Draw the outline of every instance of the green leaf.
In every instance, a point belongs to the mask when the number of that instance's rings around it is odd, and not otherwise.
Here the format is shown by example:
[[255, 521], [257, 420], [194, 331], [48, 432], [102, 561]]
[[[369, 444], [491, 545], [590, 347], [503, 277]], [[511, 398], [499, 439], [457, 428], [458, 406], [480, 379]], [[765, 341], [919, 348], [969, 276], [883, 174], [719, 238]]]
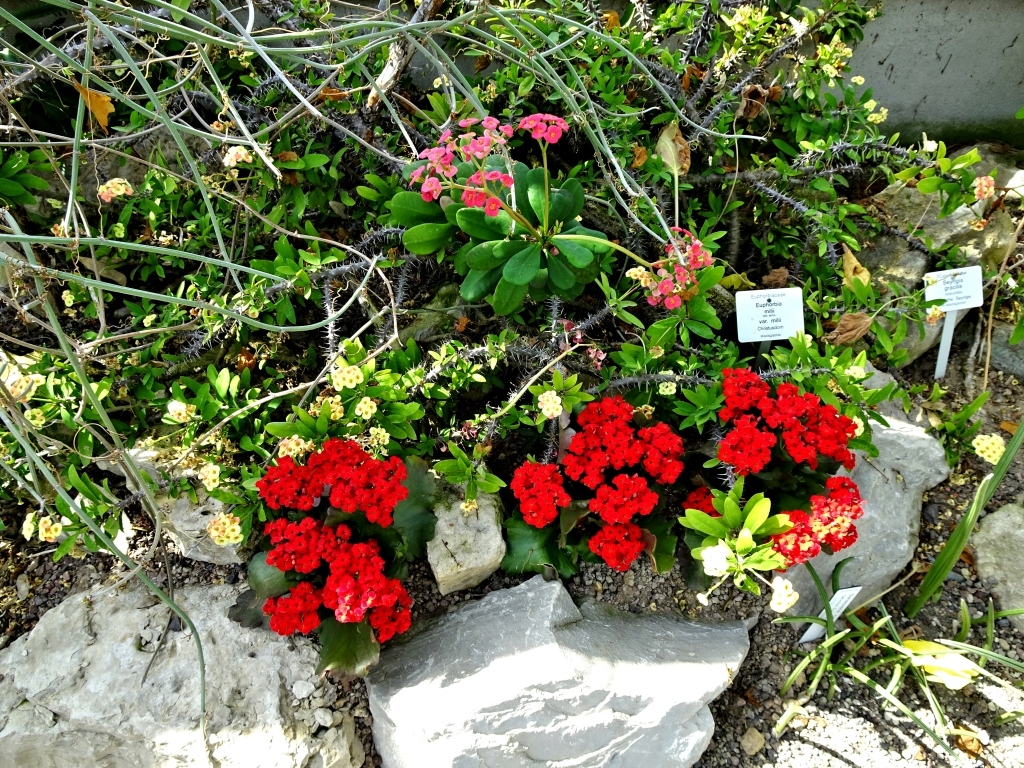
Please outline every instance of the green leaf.
[[649, 342], [650, 346], [659, 346], [665, 349], [671, 349], [675, 343], [676, 339], [676, 332], [679, 321], [679, 317], [672, 316], [658, 321], [652, 324], [648, 329], [646, 335]]
[[404, 191], [396, 194], [388, 204], [394, 221], [401, 226], [409, 227], [424, 223], [443, 223], [446, 219], [445, 212], [438, 203], [424, 201], [421, 195], [414, 192]]
[[516, 162], [513, 167], [514, 186], [516, 206], [519, 213], [523, 215], [532, 225], [537, 225], [539, 221], [530, 204], [528, 194], [528, 184], [527, 177], [529, 173], [529, 168], [524, 164], [520, 162]]
[[471, 269], [481, 271], [488, 271], [504, 263], [506, 259], [498, 257], [495, 253], [495, 247], [502, 241], [492, 240], [473, 246], [466, 256], [466, 263]]
[[693, 529], [710, 536], [722, 539], [726, 538], [729, 534], [729, 528], [717, 519], [699, 510], [693, 509], [689, 509], [685, 510], [685, 516], [679, 519], [680, 523], [685, 527]]
[[651, 559], [653, 568], [656, 574], [661, 575], [668, 573], [673, 567], [675, 563], [675, 553], [678, 542], [678, 537], [670, 534], [673, 524], [672, 520], [652, 520], [643, 531], [647, 545], [645, 550]]
[[506, 239], [511, 227], [511, 219], [506, 212], [502, 211], [494, 217], [490, 217], [480, 208], [467, 208], [459, 209], [456, 216], [459, 228], [464, 232], [472, 237], [485, 241]]
[[[234, 604], [228, 609], [227, 614], [229, 619], [238, 623], [247, 628], [269, 627], [267, 618], [261, 609], [267, 600], [259, 596], [250, 588], [238, 595]], [[74, 541], [74, 537], [70, 537], [67, 541]]]
[[420, 255], [427, 255], [432, 254], [443, 248], [450, 240], [455, 228], [448, 224], [432, 223], [426, 223], [414, 226], [406, 230], [403, 236], [403, 243], [410, 252]]
[[363, 677], [379, 660], [380, 646], [367, 620], [357, 623], [342, 623], [333, 618], [326, 618], [320, 626], [321, 657], [316, 671], [318, 675], [326, 671], [330, 671], [343, 676]]
[[315, 169], [327, 164], [330, 160], [329, 155], [314, 153], [305, 155], [301, 158], [305, 170]]
[[572, 501], [569, 505], [561, 510], [559, 518], [559, 538], [558, 543], [560, 547], [564, 547], [568, 533], [575, 527], [577, 523], [589, 513], [589, 507], [586, 502], [576, 501]]
[[1024, 340], [1024, 313], [1018, 321], [1012, 332], [1008, 343], [1012, 346], [1019, 344]]
[[516, 286], [526, 286], [533, 280], [540, 268], [541, 247], [537, 244], [532, 244], [521, 250], [505, 263], [503, 270], [503, 279]]
[[736, 501], [731, 496], [726, 498], [724, 502], [723, 519], [728, 527], [732, 529], [739, 528], [743, 521], [742, 511]]
[[572, 220], [581, 214], [585, 205], [585, 193], [582, 185], [576, 178], [569, 178], [561, 184], [561, 190], [570, 194], [573, 201], [573, 205], [564, 221]]
[[[759, 529], [767, 520], [770, 514], [771, 508], [771, 504], [770, 500], [763, 497], [755, 501], [747, 515], [743, 524], [745, 528], [754, 533], [758, 533]], [[751, 500], [752, 501], [758, 497], [754, 496]]]
[[436, 484], [427, 464], [421, 457], [409, 457], [404, 460], [408, 475], [403, 484], [409, 491], [409, 496], [396, 505], [393, 516], [394, 520], [393, 527], [399, 531], [405, 543], [405, 554], [408, 559], [424, 557], [426, 544], [435, 536], [436, 517], [432, 511]]
[[594, 253], [583, 245], [583, 244], [557, 236], [553, 240], [560, 254], [564, 255], [570, 264], [578, 268], [585, 268], [594, 260]]
[[567, 191], [559, 190], [554, 190], [550, 197], [550, 209], [549, 214], [551, 222], [558, 221], [570, 221], [574, 218], [570, 215], [575, 206], [575, 202], [571, 193]]
[[504, 316], [512, 313], [520, 308], [528, 291], [529, 285], [515, 285], [502, 277], [495, 288], [492, 305], [496, 314]]
[[930, 194], [938, 191], [943, 183], [943, 179], [937, 175], [919, 180], [917, 187], [918, 191], [924, 194]]
[[284, 572], [266, 563], [267, 553], [261, 552], [254, 556], [247, 568], [249, 588], [262, 600], [283, 595], [298, 583], [299, 579], [290, 577]]
[[171, 18], [176, 23], [180, 23], [185, 18], [185, 14], [180, 11], [188, 10], [191, 0], [171, 0], [171, 5], [178, 9], [182, 9], [179, 11], [171, 11]]
[[545, 565], [555, 565], [555, 559], [550, 549], [554, 544], [554, 530], [550, 528], [538, 529], [517, 518], [511, 518], [506, 523], [508, 546], [506, 554], [501, 565], [502, 569], [511, 573], [534, 572], [543, 573]]
[[560, 254], [549, 254], [547, 258], [548, 276], [551, 283], [560, 290], [570, 290], [576, 283], [576, 278], [571, 270]]
[[471, 270], [461, 286], [460, 294], [465, 301], [470, 302], [478, 301], [492, 292], [501, 278], [502, 272], [502, 266], [500, 265], [488, 271]]
[[545, 219], [546, 199], [547, 192], [546, 185], [547, 173], [543, 167], [538, 167], [529, 171], [527, 175], [527, 194], [529, 203], [538, 221], [543, 223]]
[[1023, 107], [1015, 114], [1015, 118], [1019, 120], [1024, 120], [1024, 107]]

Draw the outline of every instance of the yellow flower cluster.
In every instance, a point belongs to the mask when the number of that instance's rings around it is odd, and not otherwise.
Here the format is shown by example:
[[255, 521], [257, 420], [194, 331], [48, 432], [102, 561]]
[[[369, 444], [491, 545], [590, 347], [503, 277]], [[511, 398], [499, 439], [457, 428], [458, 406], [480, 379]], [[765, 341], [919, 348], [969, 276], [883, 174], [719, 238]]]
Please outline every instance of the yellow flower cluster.
[[192, 404], [187, 404], [181, 401], [175, 400], [171, 400], [167, 406], [168, 417], [172, 420], [179, 423], [184, 423], [190, 421], [196, 413], [196, 406]]
[[537, 404], [543, 416], [550, 419], [557, 418], [562, 413], [563, 407], [561, 399], [555, 391], [551, 390], [547, 390], [538, 397]]
[[25, 418], [31, 425], [37, 428], [41, 428], [47, 422], [47, 418], [42, 410], [38, 408], [34, 408], [25, 412]]
[[972, 440], [972, 446], [977, 454], [990, 463], [995, 465], [1000, 460], [1005, 450], [1005, 441], [998, 435], [990, 434], [988, 435], [979, 435]]
[[35, 392], [39, 385], [45, 382], [45, 377], [40, 374], [36, 374], [22, 375], [19, 373], [6, 381], [6, 386], [12, 397], [16, 401], [24, 403], [29, 401]]
[[659, 394], [663, 396], [671, 396], [676, 394], [677, 389], [677, 385], [675, 382], [669, 381], [660, 383], [658, 389]]
[[44, 516], [38, 520], [38, 536], [41, 541], [49, 543], [55, 543], [62, 530], [62, 524], [51, 520], [50, 516]]
[[220, 483], [220, 468], [217, 464], [207, 463], [198, 471], [198, 477], [203, 484], [207, 491], [211, 491], [218, 487]]
[[214, 544], [221, 546], [240, 544], [243, 539], [240, 519], [235, 515], [228, 513], [223, 513], [214, 517], [207, 525], [207, 532]]
[[386, 430], [380, 427], [371, 427], [369, 431], [368, 444], [371, 450], [378, 452], [387, 446], [390, 440], [390, 435]]
[[309, 452], [314, 448], [314, 444], [310, 441], [304, 439], [298, 435], [282, 438], [278, 445], [278, 450], [279, 456], [296, 458]]
[[377, 412], [377, 404], [370, 397], [363, 397], [357, 404], [355, 408], [355, 414], [364, 419], [370, 419]]
[[364, 376], [360, 366], [345, 366], [336, 368], [331, 372], [331, 384], [337, 390], [354, 388], [364, 382]]
[[336, 395], [326, 400], [330, 405], [330, 419], [333, 421], [337, 421], [343, 418], [345, 412], [341, 397], [340, 395]]

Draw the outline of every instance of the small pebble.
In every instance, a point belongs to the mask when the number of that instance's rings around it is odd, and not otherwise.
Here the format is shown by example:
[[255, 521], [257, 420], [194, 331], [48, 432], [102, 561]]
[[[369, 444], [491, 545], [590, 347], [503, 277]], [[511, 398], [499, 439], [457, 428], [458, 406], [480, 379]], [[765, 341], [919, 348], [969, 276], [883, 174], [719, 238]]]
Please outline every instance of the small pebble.
[[765, 744], [765, 738], [756, 728], [750, 727], [746, 731], [741, 738], [740, 745], [742, 750], [749, 756], [753, 756], [762, 750]]
[[299, 680], [294, 683], [292, 687], [292, 692], [296, 699], [302, 700], [312, 695], [315, 690], [315, 686], [311, 683], [307, 681]]

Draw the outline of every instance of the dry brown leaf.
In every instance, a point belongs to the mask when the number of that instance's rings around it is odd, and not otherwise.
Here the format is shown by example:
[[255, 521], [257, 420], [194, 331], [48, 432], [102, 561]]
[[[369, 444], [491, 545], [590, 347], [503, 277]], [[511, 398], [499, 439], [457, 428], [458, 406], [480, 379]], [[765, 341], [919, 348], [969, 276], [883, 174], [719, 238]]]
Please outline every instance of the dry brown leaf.
[[687, 174], [690, 168], [691, 160], [691, 154], [689, 144], [682, 134], [680, 130], [678, 121], [673, 121], [662, 130], [658, 140], [656, 150], [667, 168], [677, 177]]
[[109, 279], [123, 287], [127, 286], [127, 279], [125, 275], [116, 269], [108, 266], [103, 258], [95, 260], [90, 257], [80, 257], [80, 261], [82, 265], [98, 274], [102, 278]]
[[488, 54], [484, 54], [476, 57], [474, 64], [474, 70], [477, 75], [482, 72], [490, 66], [492, 62], [492, 57]]
[[1008, 433], [1012, 436], [1015, 435], [1019, 425], [1016, 423], [1004, 421], [1000, 425], [1000, 429]]
[[299, 160], [299, 156], [293, 151], [283, 151], [274, 156], [276, 160], [287, 162], [293, 162]]
[[296, 171], [288, 169], [281, 169], [281, 183], [286, 186], [297, 186], [300, 182], [299, 176]]
[[827, 335], [826, 340], [831, 344], [851, 344], [867, 334], [873, 322], [873, 318], [865, 313], [860, 312], [856, 313], [848, 313], [843, 315], [837, 327]]
[[109, 115], [114, 111], [114, 107], [109, 96], [103, 93], [88, 88], [76, 82], [72, 81], [73, 85], [85, 101], [87, 107], [105, 133], [107, 133]]
[[236, 362], [236, 370], [240, 372], [247, 369], [252, 370], [257, 365], [257, 360], [253, 354], [247, 348], [243, 348], [238, 354]]
[[852, 283], [854, 279], [866, 286], [870, 284], [871, 274], [857, 259], [851, 250], [844, 244], [842, 244], [843, 254], [843, 258], [844, 286], [852, 289]]
[[783, 87], [776, 85], [774, 85], [769, 88], [768, 93], [768, 97], [770, 101], [775, 102], [779, 101], [781, 99], [783, 92]]
[[467, 316], [461, 316], [454, 322], [454, 328], [457, 333], [462, 333], [466, 330], [470, 323], [470, 318]]
[[338, 88], [327, 87], [320, 92], [317, 100], [321, 102], [328, 101], [338, 101], [346, 99], [349, 97], [349, 91], [337, 89]]
[[757, 84], [753, 84], [748, 86], [743, 90], [742, 95], [741, 102], [735, 113], [736, 117], [740, 117], [747, 120], [753, 120], [758, 116], [764, 107], [770, 95], [770, 91], [762, 86]]
[[607, 10], [602, 12], [602, 18], [605, 31], [610, 31], [613, 29], [620, 27], [620, 18], [617, 12], [613, 10]]
[[980, 756], [983, 750], [983, 746], [979, 739], [972, 736], [956, 735], [955, 742], [957, 748], [964, 752], [971, 758], [976, 759]]
[[691, 89], [691, 84], [693, 84], [694, 80], [701, 81], [705, 77], [706, 71], [701, 69], [693, 64], [689, 64], [687, 67], [682, 79], [682, 87], [688, 93]]
[[789, 284], [789, 270], [783, 266], [772, 270], [769, 274], [762, 277], [761, 283], [765, 288], [772, 289], [777, 289], [786, 288]]
[[970, 567], [974, 567], [975, 563], [975, 557], [973, 551], [969, 546], [965, 546], [964, 550], [961, 553], [959, 559], [960, 560]]
[[639, 144], [635, 144], [632, 149], [633, 153], [633, 160], [631, 166], [634, 169], [638, 169], [646, 163], [649, 157], [647, 149], [643, 146]]

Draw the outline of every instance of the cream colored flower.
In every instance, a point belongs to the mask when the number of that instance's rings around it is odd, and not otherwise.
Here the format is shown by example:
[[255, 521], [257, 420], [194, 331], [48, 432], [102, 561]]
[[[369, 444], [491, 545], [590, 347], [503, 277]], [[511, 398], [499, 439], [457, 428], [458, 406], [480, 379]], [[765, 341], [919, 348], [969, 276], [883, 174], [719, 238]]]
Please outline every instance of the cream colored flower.
[[649, 350], [649, 354], [652, 359], [658, 359], [664, 356], [665, 352], [664, 348], [658, 345], [652, 345]]
[[851, 419], [856, 425], [856, 430], [853, 437], [859, 437], [864, 433], [865, 429], [865, 425], [864, 421], [860, 418], [856, 416], [852, 416]]
[[934, 152], [938, 150], [938, 142], [933, 140], [929, 140], [926, 133], [922, 133], [922, 150], [926, 152]]
[[373, 417], [377, 410], [377, 405], [375, 401], [368, 397], [364, 396], [357, 404], [355, 408], [355, 414], [360, 417], [367, 420]]
[[851, 82], [855, 85], [859, 86], [865, 84], [865, 77], [859, 75], [851, 77]]
[[64, 290], [62, 293], [62, 301], [67, 307], [71, 307], [75, 302], [75, 298], [73, 294], [70, 290]]
[[34, 408], [25, 412], [25, 418], [31, 425], [37, 428], [44, 426], [47, 421], [47, 419], [42, 409]]
[[220, 468], [217, 464], [211, 463], [207, 463], [198, 471], [198, 476], [207, 491], [211, 491], [218, 487], [220, 483]]
[[293, 435], [280, 440], [278, 444], [278, 456], [295, 458], [304, 455], [309, 452], [314, 448], [314, 444], [310, 441], [304, 439], [297, 435]]
[[878, 103], [874, 100], [869, 100], [862, 106], [870, 112], [874, 111]]
[[1005, 451], [1005, 442], [1001, 436], [994, 434], [983, 434], [975, 437], [972, 441], [972, 446], [977, 454], [993, 465], [998, 463]]
[[337, 421], [343, 418], [345, 412], [343, 403], [340, 395], [335, 395], [327, 400], [330, 406], [330, 419], [333, 421]]
[[38, 536], [41, 542], [54, 543], [62, 531], [63, 525], [59, 522], [53, 522], [49, 516], [44, 516], [38, 520]]
[[941, 683], [951, 690], [960, 690], [972, 681], [981, 672], [977, 664], [958, 653], [951, 653], [949, 648], [938, 643], [924, 640], [905, 640], [902, 645], [912, 653], [911, 661], [913, 665], [924, 670], [929, 680]]
[[630, 269], [626, 271], [626, 276], [634, 280], [641, 281], [647, 273], [647, 270], [642, 267], [638, 266]]
[[149, 328], [156, 322], [157, 318], [156, 314], [150, 314], [145, 316], [143, 320], [143, 325], [145, 328]]
[[466, 516], [474, 512], [478, 509], [478, 502], [474, 499], [468, 499], [463, 501], [460, 505], [461, 509]]
[[26, 516], [21, 529], [21, 535], [29, 542], [36, 531], [35, 513], [31, 512]]
[[729, 559], [732, 553], [730, 548], [726, 542], [720, 540], [716, 545], [702, 549], [700, 553], [704, 572], [709, 576], [713, 578], [724, 576], [729, 572]]
[[770, 603], [770, 607], [774, 612], [783, 613], [793, 607], [799, 599], [799, 595], [788, 580], [780, 576], [775, 576], [772, 582], [773, 595]]
[[331, 383], [333, 388], [337, 390], [354, 388], [363, 383], [365, 378], [361, 369], [359, 366], [344, 366], [342, 367], [336, 367], [331, 374]]
[[995, 192], [995, 179], [990, 175], [982, 175], [974, 179], [973, 184], [974, 192], [976, 200], [984, 200], [992, 197]]
[[168, 404], [167, 408], [168, 416], [171, 420], [180, 423], [185, 423], [191, 420], [195, 414], [196, 410], [196, 406], [192, 404], [187, 404], [181, 401], [175, 400], [171, 400]]
[[928, 308], [925, 319], [929, 325], [935, 325], [946, 315], [938, 306], [933, 306]]
[[116, 178], [108, 181], [98, 187], [97, 193], [100, 199], [106, 203], [110, 203], [113, 199], [124, 196], [131, 196], [135, 192], [125, 178]]
[[34, 374], [24, 376], [20, 374], [16, 374], [13, 378], [8, 380], [7, 387], [13, 399], [19, 402], [24, 403], [28, 402], [34, 394], [40, 384], [45, 383], [45, 377], [40, 374]]
[[537, 403], [541, 413], [546, 418], [553, 419], [559, 417], [563, 409], [562, 401], [558, 394], [553, 390], [547, 390], [538, 397]]
[[253, 158], [249, 150], [239, 145], [235, 145], [230, 147], [224, 155], [222, 161], [225, 168], [233, 168], [240, 163], [253, 163]]
[[228, 513], [223, 513], [214, 517], [207, 525], [207, 532], [214, 544], [221, 546], [240, 544], [243, 540], [240, 519], [235, 515]]
[[888, 110], [886, 107], [881, 107], [878, 111], [867, 116], [868, 121], [875, 124], [879, 124], [885, 121], [888, 115]]
[[677, 383], [670, 381], [659, 383], [658, 391], [661, 396], [672, 396], [676, 394], [677, 390]]
[[853, 365], [845, 369], [844, 373], [849, 377], [857, 379], [864, 379], [866, 376], [866, 370], [861, 366]]
[[634, 411], [640, 414], [646, 419], [650, 419], [653, 417], [655, 410], [654, 406], [649, 404], [645, 404], [635, 408]]
[[368, 443], [371, 449], [379, 451], [387, 446], [390, 441], [390, 434], [383, 428], [374, 426], [369, 429]]

